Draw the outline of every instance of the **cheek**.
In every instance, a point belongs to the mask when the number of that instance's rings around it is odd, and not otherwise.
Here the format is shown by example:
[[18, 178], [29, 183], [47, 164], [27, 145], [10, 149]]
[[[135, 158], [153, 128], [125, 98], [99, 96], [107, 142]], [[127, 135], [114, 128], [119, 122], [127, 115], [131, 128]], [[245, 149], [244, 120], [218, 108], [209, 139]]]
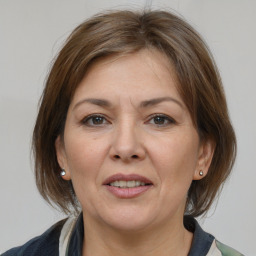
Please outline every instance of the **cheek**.
[[[82, 177], [87, 178], [94, 176], [97, 176], [98, 172], [106, 154], [107, 150], [107, 145], [101, 140], [97, 139], [93, 137], [85, 136], [79, 136], [79, 135], [75, 137], [70, 135], [66, 140], [66, 152], [68, 164], [70, 168], [71, 175], [74, 180], [82, 178]], [[83, 180], [86, 181], [86, 179]]]
[[175, 181], [180, 180], [181, 182], [187, 180], [187, 182], [191, 182], [197, 163], [197, 159], [198, 143], [197, 136], [193, 136], [184, 134], [180, 135], [176, 134], [172, 136], [168, 137], [167, 135], [163, 141], [156, 140], [151, 147], [151, 154], [153, 163], [156, 167], [160, 178], [163, 180], [167, 178], [171, 181]]
[[84, 137], [81, 135], [79, 136], [69, 136], [66, 140], [66, 152], [68, 165], [70, 169], [72, 183], [79, 202], [81, 203], [83, 209], [94, 209], [92, 202], [96, 201], [95, 195], [98, 191], [97, 190], [98, 186], [95, 186], [95, 184], [100, 183], [101, 167], [102, 167], [107, 150], [106, 145], [104, 142], [94, 138], [90, 138], [89, 136]]

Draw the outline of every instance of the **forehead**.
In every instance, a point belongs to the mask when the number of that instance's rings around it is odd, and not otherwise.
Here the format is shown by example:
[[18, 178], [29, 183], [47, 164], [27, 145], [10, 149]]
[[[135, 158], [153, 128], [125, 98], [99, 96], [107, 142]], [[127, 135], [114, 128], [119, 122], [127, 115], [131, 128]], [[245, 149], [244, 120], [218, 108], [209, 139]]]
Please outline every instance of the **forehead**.
[[110, 56], [98, 60], [91, 65], [86, 74], [78, 86], [75, 93], [73, 100], [76, 101], [81, 99], [81, 97], [88, 96], [108, 97], [121, 96], [129, 96], [135, 99], [144, 95], [152, 98], [157, 96], [158, 97], [167, 96], [164, 94], [170, 94], [180, 99], [177, 89], [178, 81], [175, 70], [169, 59], [163, 54], [156, 50], [150, 49], [145, 49], [134, 53]]

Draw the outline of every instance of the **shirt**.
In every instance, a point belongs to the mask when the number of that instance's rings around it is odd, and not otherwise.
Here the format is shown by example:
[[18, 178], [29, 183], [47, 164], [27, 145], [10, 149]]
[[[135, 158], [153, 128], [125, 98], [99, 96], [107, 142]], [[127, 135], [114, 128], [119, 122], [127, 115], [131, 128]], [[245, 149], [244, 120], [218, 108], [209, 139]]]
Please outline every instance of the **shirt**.
[[[58, 222], [41, 235], [32, 239], [23, 245], [9, 250], [0, 256], [58, 256], [56, 255], [65, 256], [82, 256], [82, 251], [84, 234], [83, 215], [81, 214], [76, 218], [72, 217]], [[193, 217], [185, 216], [184, 219], [184, 225], [186, 229], [193, 233], [193, 239], [191, 248], [188, 256], [244, 256], [240, 253], [228, 246], [223, 244], [216, 240], [214, 236], [204, 231]]]

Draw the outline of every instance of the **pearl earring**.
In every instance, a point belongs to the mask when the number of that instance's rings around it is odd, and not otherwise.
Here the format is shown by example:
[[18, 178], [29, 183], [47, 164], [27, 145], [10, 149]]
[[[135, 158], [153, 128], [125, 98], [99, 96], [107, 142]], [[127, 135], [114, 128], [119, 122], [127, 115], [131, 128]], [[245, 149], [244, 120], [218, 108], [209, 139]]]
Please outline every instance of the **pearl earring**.
[[203, 171], [200, 171], [199, 174], [201, 176], [203, 176]]
[[62, 177], [66, 175], [66, 172], [63, 168], [60, 174]]

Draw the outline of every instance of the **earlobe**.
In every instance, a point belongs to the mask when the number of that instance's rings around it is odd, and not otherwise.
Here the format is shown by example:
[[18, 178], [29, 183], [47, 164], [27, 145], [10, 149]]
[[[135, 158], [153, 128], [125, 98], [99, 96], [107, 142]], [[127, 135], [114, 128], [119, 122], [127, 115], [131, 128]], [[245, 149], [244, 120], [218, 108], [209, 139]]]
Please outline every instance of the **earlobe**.
[[207, 175], [209, 168], [211, 164], [214, 153], [215, 147], [215, 142], [212, 140], [209, 139], [202, 142], [201, 143], [199, 150], [197, 167], [195, 171], [193, 179], [195, 180], [199, 180], [203, 178]]
[[69, 181], [67, 180], [71, 180], [71, 177], [70, 172], [65, 170], [66, 169], [61, 169], [60, 175], [62, 178], [63, 179]]
[[64, 148], [63, 141], [61, 139], [60, 134], [55, 141], [55, 149], [58, 163], [60, 167], [60, 173], [59, 173], [61, 177], [65, 180], [71, 180], [71, 175], [69, 171], [68, 172], [68, 167], [65, 150]]

